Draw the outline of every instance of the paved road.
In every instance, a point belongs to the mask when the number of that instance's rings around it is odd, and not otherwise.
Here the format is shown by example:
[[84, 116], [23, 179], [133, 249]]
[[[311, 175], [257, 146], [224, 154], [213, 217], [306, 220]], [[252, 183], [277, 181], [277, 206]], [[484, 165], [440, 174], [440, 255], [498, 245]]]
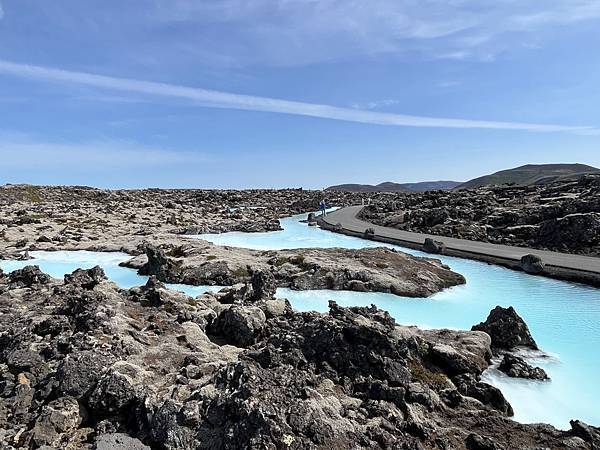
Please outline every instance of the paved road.
[[363, 207], [359, 206], [352, 206], [329, 213], [324, 220], [330, 225], [341, 224], [344, 229], [353, 232], [363, 233], [368, 228], [373, 228], [377, 236], [398, 241], [399, 246], [403, 243], [422, 244], [426, 238], [432, 238], [444, 242], [447, 249], [452, 250], [520, 262], [521, 257], [527, 254], [539, 255], [547, 265], [556, 267], [596, 273], [600, 275], [600, 258], [590, 257], [554, 252], [487, 243], [404, 231], [377, 225], [358, 219], [357, 215]]

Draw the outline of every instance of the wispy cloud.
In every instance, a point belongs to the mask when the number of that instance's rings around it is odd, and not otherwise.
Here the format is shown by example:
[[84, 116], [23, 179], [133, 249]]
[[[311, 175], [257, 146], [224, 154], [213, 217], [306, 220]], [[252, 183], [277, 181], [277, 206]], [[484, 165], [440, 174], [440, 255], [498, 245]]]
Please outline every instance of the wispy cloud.
[[2, 5], [2, 3], [0, 3], [0, 21], [4, 16], [4, 11]]
[[[600, 2], [596, 0], [507, 0], [492, 2], [477, 0], [442, 1], [438, 0], [369, 0], [329, 0], [307, 1], [281, 0], [224, 0], [216, 2], [189, 0], [155, 0], [155, 8], [149, 14], [159, 23], [171, 25], [185, 23], [201, 26], [206, 24], [228, 30], [231, 38], [242, 44], [233, 47], [242, 50], [235, 61], [248, 62], [266, 62], [274, 64], [291, 65], [347, 58], [351, 56], [402, 55], [418, 53], [428, 59], [446, 55], [456, 60], [472, 59], [489, 61], [499, 52], [530, 39], [539, 32], [549, 28], [600, 19]], [[230, 45], [217, 43], [216, 53], [223, 55], [232, 50]]]
[[382, 100], [371, 101], [364, 103], [354, 103], [350, 106], [355, 109], [364, 109], [371, 110], [389, 106], [395, 105], [399, 103], [399, 101], [392, 99], [384, 99]]
[[577, 132], [596, 129], [589, 126], [570, 126], [547, 124], [427, 117], [379, 112], [338, 107], [330, 105], [310, 103], [247, 95], [162, 83], [134, 79], [122, 78], [29, 65], [0, 60], [0, 73], [17, 77], [69, 84], [89, 86], [111, 90], [188, 100], [207, 107], [278, 113], [371, 124], [396, 126], [483, 129], [520, 130], [539, 132]]

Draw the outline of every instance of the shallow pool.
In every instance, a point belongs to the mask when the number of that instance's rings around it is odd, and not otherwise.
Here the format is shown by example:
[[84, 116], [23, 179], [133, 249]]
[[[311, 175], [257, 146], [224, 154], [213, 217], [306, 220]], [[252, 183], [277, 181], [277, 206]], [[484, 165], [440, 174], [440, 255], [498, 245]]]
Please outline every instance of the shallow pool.
[[[343, 306], [374, 304], [388, 311], [400, 324], [413, 324], [421, 327], [467, 329], [486, 318], [490, 310], [497, 305], [513, 306], [528, 324], [539, 346], [551, 356], [534, 362], [547, 370], [552, 382], [535, 382], [510, 379], [492, 368], [484, 374], [485, 380], [501, 389], [513, 406], [516, 420], [524, 422], [548, 422], [560, 428], [569, 428], [568, 421], [575, 418], [600, 426], [600, 387], [596, 381], [600, 366], [600, 290], [580, 285], [532, 276], [488, 264], [452, 257], [440, 257], [447, 265], [467, 278], [467, 284], [447, 290], [427, 299], [403, 298], [388, 294], [347, 292], [343, 291], [314, 291], [302, 292], [279, 288], [277, 296], [288, 299], [297, 310], [327, 311], [327, 301], [333, 299]], [[199, 237], [218, 244], [259, 249], [326, 247], [360, 248], [387, 245], [329, 232], [299, 222], [305, 215], [282, 219], [284, 231], [264, 233], [228, 233], [217, 235], [203, 235]], [[79, 267], [85, 268], [101, 265], [110, 279], [124, 288], [144, 284], [148, 278], [137, 275], [135, 271], [117, 265], [130, 257], [120, 253], [66, 252], [32, 252], [33, 261], [0, 261], [0, 267], [7, 272], [30, 264], [38, 264], [44, 272], [59, 278]], [[173, 288], [194, 296], [219, 287], [202, 286], [168, 285]], [[408, 253], [425, 256], [422, 252], [396, 247]]]
[[[138, 275], [136, 270], [118, 266], [122, 262], [132, 258], [125, 253], [113, 252], [107, 253], [83, 251], [62, 251], [52, 252], [34, 251], [29, 253], [33, 259], [21, 261], [0, 260], [0, 268], [6, 272], [12, 271], [30, 265], [38, 265], [42, 271], [55, 278], [61, 278], [79, 268], [88, 269], [98, 265], [102, 267], [108, 278], [122, 288], [129, 288], [146, 284], [149, 277]], [[223, 287], [217, 286], [194, 286], [179, 284], [165, 284], [168, 288], [182, 292], [194, 297], [206, 292], [215, 292]]]

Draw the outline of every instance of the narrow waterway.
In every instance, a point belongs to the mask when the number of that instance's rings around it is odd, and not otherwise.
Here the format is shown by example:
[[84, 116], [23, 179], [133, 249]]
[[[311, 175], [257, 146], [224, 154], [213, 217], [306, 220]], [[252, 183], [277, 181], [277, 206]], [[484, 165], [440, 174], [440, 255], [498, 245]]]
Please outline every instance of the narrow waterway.
[[[548, 422], [560, 428], [568, 428], [569, 419], [578, 418], [595, 425], [600, 425], [600, 387], [597, 382], [600, 364], [600, 290], [585, 286], [532, 276], [491, 265], [452, 257], [440, 257], [444, 262], [467, 278], [466, 285], [447, 290], [427, 299], [404, 298], [388, 294], [347, 292], [343, 291], [314, 291], [302, 292], [279, 288], [277, 296], [288, 299], [297, 310], [327, 311], [327, 301], [332, 299], [345, 306], [374, 304], [388, 311], [399, 323], [421, 327], [467, 329], [486, 318], [490, 310], [497, 305], [507, 306], [512, 305], [528, 324], [539, 345], [550, 356], [533, 361], [547, 371], [552, 380], [548, 382], [535, 382], [510, 379], [492, 368], [483, 375], [487, 381], [501, 389], [513, 406], [516, 420], [523, 422]], [[383, 244], [328, 232], [299, 222], [303, 215], [282, 220], [284, 231], [264, 233], [230, 233], [198, 236], [216, 244], [261, 249], [328, 247], [358, 248], [379, 246]], [[38, 264], [42, 270], [58, 278], [80, 267], [87, 268], [97, 264], [103, 267], [108, 277], [120, 286], [126, 288], [145, 283], [146, 279], [130, 269], [119, 267], [119, 263], [130, 257], [120, 253], [66, 252], [33, 252], [34, 261], [0, 261], [0, 267], [7, 272], [31, 264]], [[217, 287], [170, 285], [168, 286], [194, 296]], [[429, 256], [413, 250], [395, 247], [399, 250], [421, 256]]]
[[[486, 381], [500, 388], [513, 406], [516, 420], [523, 422], [548, 422], [560, 428], [568, 428], [569, 419], [577, 418], [600, 426], [600, 386], [597, 381], [600, 365], [600, 290], [586, 286], [533, 276], [492, 265], [464, 259], [440, 256], [442, 261], [466, 277], [468, 284], [441, 292], [428, 299], [403, 298], [389, 294], [336, 291], [293, 291], [286, 289], [278, 289], [278, 296], [287, 298], [297, 310], [327, 311], [328, 300], [332, 299], [345, 306], [374, 304], [390, 313], [398, 323], [430, 328], [449, 328], [469, 330], [471, 326], [484, 320], [496, 305], [513, 306], [527, 323], [540, 348], [549, 355], [544, 358], [534, 358], [531, 362], [544, 368], [551, 378], [550, 383], [511, 379], [493, 368], [484, 373]], [[304, 216], [297, 216], [282, 220], [284, 231], [257, 234], [235, 233], [198, 236], [215, 244], [261, 249], [324, 247], [358, 248], [380, 246], [384, 244], [325, 231], [299, 222]], [[422, 252], [390, 245], [385, 245], [415, 255], [432, 257]]]

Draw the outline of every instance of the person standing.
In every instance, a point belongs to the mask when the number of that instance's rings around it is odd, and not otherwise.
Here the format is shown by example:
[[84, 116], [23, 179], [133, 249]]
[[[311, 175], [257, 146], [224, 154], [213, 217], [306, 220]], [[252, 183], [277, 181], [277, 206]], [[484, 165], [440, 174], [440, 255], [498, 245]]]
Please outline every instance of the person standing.
[[326, 199], [322, 199], [319, 205], [321, 212], [322, 216], [325, 217], [326, 217], [327, 214], [326, 213], [327, 206], [325, 200]]

